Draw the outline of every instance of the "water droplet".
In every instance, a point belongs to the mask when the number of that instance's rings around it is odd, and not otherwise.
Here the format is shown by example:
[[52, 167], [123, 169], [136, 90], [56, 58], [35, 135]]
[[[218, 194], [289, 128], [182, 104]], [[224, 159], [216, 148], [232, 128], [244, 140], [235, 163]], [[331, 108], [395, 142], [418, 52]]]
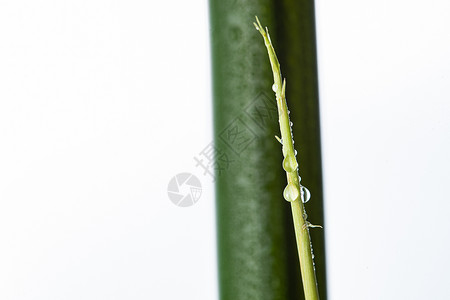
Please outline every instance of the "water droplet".
[[297, 188], [294, 184], [290, 183], [286, 186], [286, 187], [283, 192], [283, 196], [288, 202], [292, 202], [296, 200], [298, 198], [299, 194], [299, 192]]
[[289, 123], [291, 127], [293, 126], [293, 122], [291, 120], [290, 123]]
[[289, 116], [290, 112], [288, 109], [288, 114]]
[[296, 170], [298, 166], [296, 159], [291, 155], [289, 155], [285, 157], [283, 161], [283, 169], [287, 172], [292, 172]]
[[303, 203], [305, 203], [309, 201], [311, 197], [311, 193], [310, 192], [305, 186], [301, 186], [301, 198]]
[[294, 155], [297, 156], [297, 152], [298, 154], [297, 150], [294, 150]]
[[276, 92], [278, 87], [277, 86], [275, 83], [272, 85], [272, 89], [275, 93]]

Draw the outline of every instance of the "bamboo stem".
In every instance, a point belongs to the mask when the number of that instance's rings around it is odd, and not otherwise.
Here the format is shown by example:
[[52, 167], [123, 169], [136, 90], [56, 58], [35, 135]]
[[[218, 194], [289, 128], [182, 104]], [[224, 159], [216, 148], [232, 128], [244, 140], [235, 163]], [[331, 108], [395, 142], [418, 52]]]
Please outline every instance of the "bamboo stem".
[[319, 300], [317, 281], [315, 274], [311, 242], [309, 232], [310, 223], [306, 220], [307, 216], [303, 202], [305, 197], [304, 190], [300, 182], [300, 178], [298, 174], [298, 165], [296, 157], [296, 153], [293, 146], [294, 143], [292, 133], [290, 118], [285, 96], [286, 80], [282, 80], [280, 65], [271, 42], [267, 27], [264, 29], [256, 16], [257, 23], [253, 23], [264, 39], [265, 45], [267, 49], [274, 77], [274, 84], [272, 88], [275, 92], [278, 110], [282, 145], [282, 150], [284, 158], [283, 163], [283, 168], [286, 172], [287, 180], [288, 183], [283, 193], [284, 198], [291, 203], [292, 214], [296, 237], [302, 278], [305, 296], [305, 300]]

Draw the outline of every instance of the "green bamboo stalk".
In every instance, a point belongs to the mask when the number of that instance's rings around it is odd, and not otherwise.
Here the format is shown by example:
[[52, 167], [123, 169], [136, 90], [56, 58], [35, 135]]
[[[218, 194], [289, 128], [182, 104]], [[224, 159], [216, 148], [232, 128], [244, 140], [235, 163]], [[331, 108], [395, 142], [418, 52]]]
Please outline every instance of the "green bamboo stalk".
[[265, 45], [267, 49], [273, 73], [274, 81], [272, 88], [275, 93], [278, 110], [281, 135], [282, 149], [284, 158], [283, 163], [283, 168], [286, 172], [287, 180], [288, 183], [283, 193], [284, 198], [291, 203], [291, 207], [297, 243], [298, 252], [305, 297], [306, 300], [318, 300], [319, 296], [313, 258], [311, 241], [309, 233], [309, 227], [315, 227], [306, 220], [307, 216], [303, 203], [309, 200], [306, 190], [300, 183], [301, 179], [298, 173], [298, 163], [296, 157], [296, 153], [293, 146], [294, 143], [288, 109], [285, 96], [286, 80], [282, 78], [279, 62], [272, 44], [268, 30], [263, 28], [256, 16], [257, 23], [254, 23], [255, 28], [260, 32], [263, 37]]
[[[216, 169], [216, 195], [219, 293], [221, 300], [281, 300], [302, 298], [302, 287], [299, 283], [301, 274], [296, 266], [298, 260], [295, 248], [285, 246], [295, 242], [290, 209], [277, 197], [284, 186], [283, 171], [279, 163], [281, 155], [278, 145], [271, 140], [278, 130], [276, 105], [264, 91], [264, 87], [271, 85], [272, 71], [261, 63], [267, 55], [264, 48], [259, 47], [260, 38], [249, 24], [256, 14], [271, 22], [275, 22], [274, 0], [243, 1], [239, 0], [210, 0], [212, 63], [214, 111], [214, 145], [220, 152], [221, 158]], [[270, 114], [265, 117], [263, 122], [256, 123], [253, 117], [254, 107], [263, 107], [269, 102]], [[240, 148], [239, 142], [246, 147]]]

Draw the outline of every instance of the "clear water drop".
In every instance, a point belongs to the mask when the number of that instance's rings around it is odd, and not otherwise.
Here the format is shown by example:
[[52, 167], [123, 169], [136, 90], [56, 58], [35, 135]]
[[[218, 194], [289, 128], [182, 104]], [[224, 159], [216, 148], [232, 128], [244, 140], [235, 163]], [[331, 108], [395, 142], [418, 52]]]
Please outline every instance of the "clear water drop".
[[298, 197], [299, 196], [299, 192], [297, 188], [294, 184], [290, 183], [289, 183], [286, 187], [283, 192], [283, 197], [284, 197], [286, 201], [291, 202], [295, 201]]
[[297, 156], [297, 152], [298, 154], [297, 150], [294, 150], [294, 155]]
[[302, 185], [301, 188], [301, 198], [303, 203], [305, 203], [309, 201], [311, 197], [311, 193], [310, 192], [306, 187]]
[[291, 127], [293, 126], [293, 122], [291, 120], [290, 123], [289, 123]]
[[290, 112], [288, 109], [288, 114], [289, 116]]
[[285, 157], [283, 161], [283, 169], [287, 172], [293, 172], [297, 169], [298, 165], [296, 159], [291, 155], [289, 155]]
[[278, 86], [274, 83], [272, 86], [272, 89], [275, 93], [277, 90]]

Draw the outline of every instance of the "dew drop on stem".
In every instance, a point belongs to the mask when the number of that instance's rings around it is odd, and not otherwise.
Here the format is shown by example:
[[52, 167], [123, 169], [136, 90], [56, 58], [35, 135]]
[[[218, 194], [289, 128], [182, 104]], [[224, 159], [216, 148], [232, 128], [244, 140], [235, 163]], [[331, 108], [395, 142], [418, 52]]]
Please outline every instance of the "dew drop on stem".
[[296, 170], [298, 166], [297, 162], [295, 158], [295, 156], [289, 155], [285, 157], [283, 161], [283, 169], [287, 172], [292, 172]]
[[283, 192], [283, 197], [284, 197], [286, 201], [291, 202], [295, 201], [298, 197], [299, 195], [299, 191], [295, 185], [291, 183], [289, 183], [286, 187]]
[[301, 185], [300, 190], [301, 188], [301, 198], [303, 203], [305, 203], [309, 201], [311, 197], [311, 193], [310, 192], [305, 186]]
[[278, 88], [277, 84], [274, 83], [272, 86], [272, 90], [275, 92], [276, 92]]

